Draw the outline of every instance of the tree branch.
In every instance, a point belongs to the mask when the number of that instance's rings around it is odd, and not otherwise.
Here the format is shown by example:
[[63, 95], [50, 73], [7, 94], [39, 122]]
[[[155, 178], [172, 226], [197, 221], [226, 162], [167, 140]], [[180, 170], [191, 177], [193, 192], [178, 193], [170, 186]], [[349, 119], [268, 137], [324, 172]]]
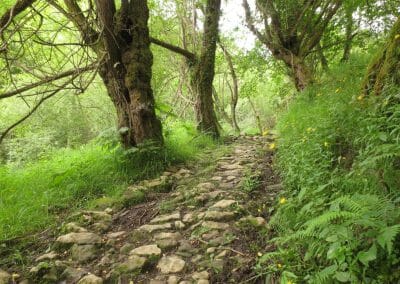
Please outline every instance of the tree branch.
[[12, 91], [1, 94], [0, 95], [0, 99], [2, 99], [14, 96], [22, 93], [32, 89], [43, 85], [57, 80], [65, 78], [72, 75], [78, 75], [84, 72], [88, 71], [93, 70], [97, 67], [97, 63], [94, 63], [90, 65], [82, 68], [78, 68], [70, 70], [50, 77], [44, 78], [43, 80], [33, 83]]
[[33, 4], [36, 0], [18, 0], [16, 4], [10, 9], [8, 10], [1, 16], [0, 21], [0, 35], [2, 34], [5, 29], [9, 26], [13, 19], [27, 8]]
[[175, 53], [177, 53], [187, 58], [190, 62], [194, 62], [196, 59], [196, 55], [193, 53], [187, 50], [171, 44], [165, 42], [152, 37], [150, 37], [150, 41], [154, 44], [169, 50]]

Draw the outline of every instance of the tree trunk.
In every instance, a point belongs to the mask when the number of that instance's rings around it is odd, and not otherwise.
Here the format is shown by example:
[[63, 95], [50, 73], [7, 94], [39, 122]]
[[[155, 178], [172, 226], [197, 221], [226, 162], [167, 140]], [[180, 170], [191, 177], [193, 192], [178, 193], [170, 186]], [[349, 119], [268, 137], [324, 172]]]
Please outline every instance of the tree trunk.
[[317, 45], [317, 50], [318, 54], [321, 64], [322, 68], [324, 71], [328, 71], [329, 69], [328, 61], [323, 51], [323, 48], [319, 42]]
[[291, 53], [287, 53], [281, 56], [281, 57], [284, 62], [289, 69], [291, 76], [289, 77], [293, 78], [294, 83], [297, 90], [297, 91], [301, 91], [305, 89], [307, 86], [311, 84], [313, 80], [311, 68], [307, 65], [304, 58], [300, 56], [295, 55]]
[[352, 46], [353, 34], [352, 36], [353, 28], [353, 19], [352, 10], [348, 8], [345, 12], [346, 14], [346, 36], [345, 34], [346, 37], [344, 45], [343, 55], [341, 61], [342, 62], [346, 62], [349, 60]]
[[215, 138], [220, 137], [218, 124], [214, 110], [213, 93], [213, 83], [215, 72], [215, 61], [216, 47], [218, 35], [218, 27], [220, 15], [221, 0], [207, 0], [207, 5], [204, 23], [204, 30], [202, 48], [200, 57], [192, 68], [191, 84], [196, 96], [195, 112], [199, 130], [210, 135]]
[[[157, 118], [155, 114], [155, 103], [151, 87], [152, 67], [153, 60], [150, 48], [150, 41], [148, 25], [149, 11], [147, 5], [147, 1], [139, 0], [132, 0], [130, 4], [128, 17], [130, 22], [129, 31], [129, 36], [126, 34], [120, 34], [121, 39], [118, 43], [113, 28], [113, 18], [112, 7], [108, 7], [112, 1], [104, 1], [98, 0], [97, 3], [100, 18], [104, 26], [104, 45], [107, 56], [103, 60], [99, 73], [105, 84], [109, 95], [113, 102], [116, 109], [118, 120], [118, 127], [123, 146], [127, 148], [136, 146], [147, 141], [152, 141], [158, 144], [163, 143], [161, 122]], [[104, 52], [99, 50], [98, 56]]]
[[395, 85], [400, 86], [400, 16], [395, 23], [392, 29], [385, 45], [378, 55], [371, 63], [368, 69], [367, 74], [362, 86], [364, 95], [374, 94], [375, 95], [381, 95], [383, 91], [386, 84], [390, 83]]
[[239, 94], [238, 81], [236, 72], [233, 63], [231, 54], [229, 52], [221, 42], [220, 41], [220, 46], [222, 50], [227, 61], [230, 72], [231, 77], [232, 79], [233, 85], [232, 89], [230, 86], [231, 92], [231, 101], [230, 105], [231, 107], [231, 111], [232, 125], [235, 131], [235, 132], [239, 133], [240, 129], [237, 122], [236, 113], [236, 109], [238, 101]]

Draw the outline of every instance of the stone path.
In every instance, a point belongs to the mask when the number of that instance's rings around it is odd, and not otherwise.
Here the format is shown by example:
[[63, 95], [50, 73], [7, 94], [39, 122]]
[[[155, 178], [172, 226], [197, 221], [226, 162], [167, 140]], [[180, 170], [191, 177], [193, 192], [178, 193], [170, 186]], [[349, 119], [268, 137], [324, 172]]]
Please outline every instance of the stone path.
[[[84, 211], [71, 217], [73, 221], [64, 225], [59, 236], [49, 250], [37, 257], [35, 266], [30, 268], [29, 279], [13, 279], [18, 283], [52, 283], [74, 283], [85, 284], [108, 283], [148, 283], [153, 284], [196, 283], [200, 284], [213, 283], [233, 283], [243, 281], [251, 272], [251, 268], [257, 256], [257, 252], [252, 249], [243, 228], [251, 225], [251, 231], [262, 231], [266, 225], [266, 220], [256, 214], [255, 205], [265, 206], [253, 191], [258, 186], [257, 179], [264, 174], [268, 165], [262, 150], [266, 145], [266, 138], [258, 137], [241, 137], [233, 143], [228, 153], [219, 157], [210, 152], [209, 159], [214, 166], [205, 171], [195, 172], [183, 168], [165, 172], [160, 178], [130, 187], [126, 195], [128, 200], [140, 190], [144, 189], [153, 191], [172, 190], [160, 204], [152, 203], [153, 216], [147, 216], [146, 223], [135, 227], [119, 225], [119, 221], [132, 213], [127, 209], [117, 212], [109, 208], [103, 211]], [[9, 282], [13, 276], [0, 269], [0, 284]], [[274, 201], [274, 193], [263, 192], [262, 196]]]

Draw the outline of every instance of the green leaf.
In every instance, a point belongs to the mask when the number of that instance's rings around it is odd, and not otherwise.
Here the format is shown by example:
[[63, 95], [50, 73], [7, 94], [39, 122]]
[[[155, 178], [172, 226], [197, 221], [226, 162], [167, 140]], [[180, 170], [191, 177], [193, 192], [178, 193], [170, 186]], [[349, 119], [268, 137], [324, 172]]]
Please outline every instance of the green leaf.
[[377, 251], [376, 245], [375, 244], [371, 246], [371, 247], [368, 251], [364, 252], [360, 252], [358, 255], [358, 260], [366, 266], [368, 266], [368, 263], [376, 259]]
[[384, 142], [386, 142], [388, 138], [387, 134], [383, 132], [380, 132], [378, 135], [379, 139]]
[[349, 282], [351, 277], [350, 273], [346, 272], [339, 272], [339, 271], [335, 273], [335, 278], [340, 282]]

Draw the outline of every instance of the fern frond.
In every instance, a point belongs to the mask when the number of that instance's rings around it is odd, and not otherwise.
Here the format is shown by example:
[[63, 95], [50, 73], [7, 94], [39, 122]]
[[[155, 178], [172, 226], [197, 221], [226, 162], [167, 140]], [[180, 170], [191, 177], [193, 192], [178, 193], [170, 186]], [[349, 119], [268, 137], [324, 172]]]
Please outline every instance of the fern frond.
[[388, 253], [391, 254], [393, 248], [393, 244], [396, 237], [400, 232], [400, 225], [396, 225], [388, 227], [387, 227], [382, 230], [380, 234], [377, 238], [377, 242], [383, 247], [381, 248], [387, 249]]

